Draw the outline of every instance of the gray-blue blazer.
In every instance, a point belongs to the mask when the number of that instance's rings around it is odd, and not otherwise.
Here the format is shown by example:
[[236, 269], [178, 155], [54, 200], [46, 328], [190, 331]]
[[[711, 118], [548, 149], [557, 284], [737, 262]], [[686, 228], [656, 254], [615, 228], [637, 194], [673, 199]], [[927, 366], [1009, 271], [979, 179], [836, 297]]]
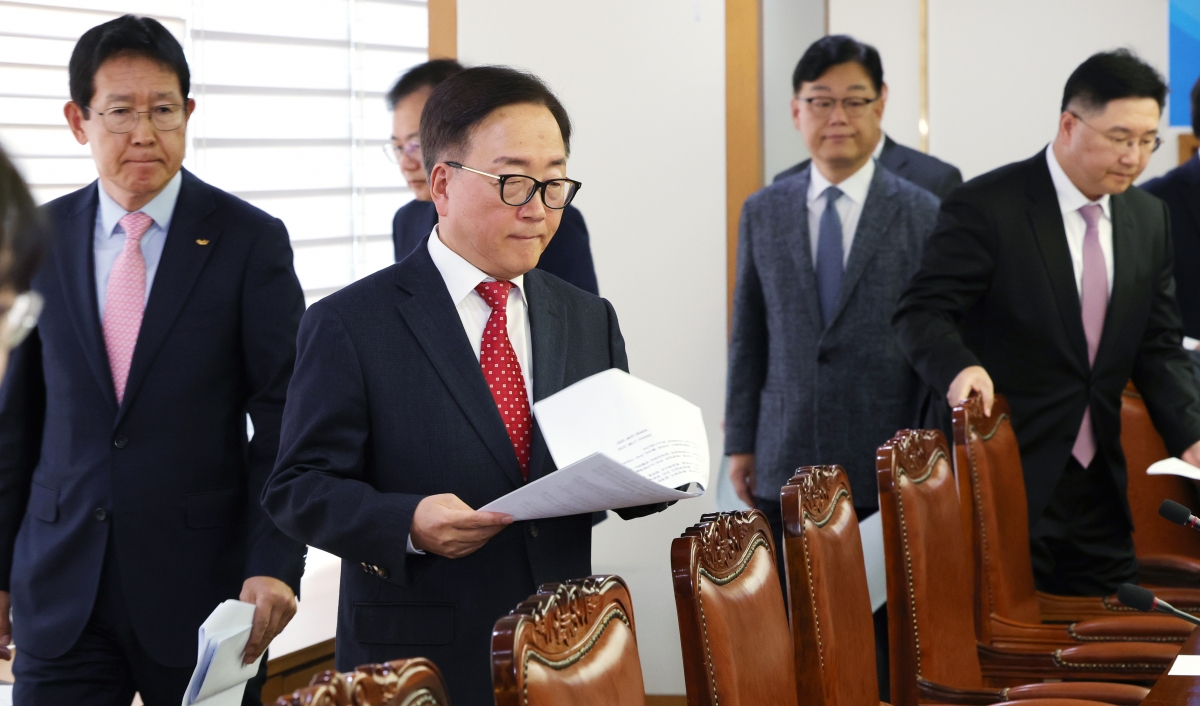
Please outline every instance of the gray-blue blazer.
[[807, 207], [810, 169], [778, 181], [748, 197], [741, 212], [732, 330], [728, 359], [725, 453], [756, 453], [756, 496], [778, 502], [780, 488], [800, 465], [841, 464], [849, 473], [856, 508], [875, 508], [878, 504], [875, 471], [875, 450], [898, 430], [917, 424], [924, 388], [893, 337], [890, 321], [900, 296], [920, 264], [924, 244], [935, 225], [939, 202], [931, 193], [881, 168], [876, 168], [852, 243], [834, 319], [822, 330], [811, 249]]

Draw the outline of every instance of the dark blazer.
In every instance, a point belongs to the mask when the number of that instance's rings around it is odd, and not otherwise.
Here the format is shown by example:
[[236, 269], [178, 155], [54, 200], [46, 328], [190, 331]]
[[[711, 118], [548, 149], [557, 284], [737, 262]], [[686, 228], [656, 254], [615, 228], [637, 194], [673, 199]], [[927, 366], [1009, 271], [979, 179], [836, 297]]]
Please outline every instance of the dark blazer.
[[[598, 295], [598, 284], [590, 248], [589, 234], [582, 213], [571, 204], [565, 208], [559, 228], [540, 258], [537, 268], [553, 275], [589, 293]], [[429, 201], [414, 200], [397, 210], [393, 220], [393, 239], [396, 262], [400, 262], [416, 249], [430, 234], [438, 219], [435, 204]]]
[[[298, 359], [284, 417], [280, 458], [264, 492], [263, 503], [278, 525], [291, 536], [343, 558], [337, 638], [338, 668], [419, 655], [432, 659], [446, 676], [455, 706], [491, 704], [490, 637], [494, 623], [544, 583], [591, 574], [591, 515], [513, 523], [473, 554], [459, 559], [406, 554], [406, 540], [415, 508], [425, 496], [451, 492], [476, 509], [524, 484], [518, 462], [480, 367], [440, 273], [423, 243], [404, 261], [353, 284], [311, 306], [301, 324]], [[524, 278], [532, 336], [534, 400], [540, 400], [587, 376], [613, 367], [627, 369], [626, 353], [614, 311], [607, 301], [583, 292], [546, 273], [532, 269]], [[529, 480], [536, 480], [556, 468], [535, 425]]]
[[[941, 199], [945, 199], [953, 189], [962, 184], [963, 180], [959, 169], [934, 157], [900, 144], [885, 135], [884, 147], [877, 161], [891, 172], [929, 191]], [[812, 160], [805, 160], [800, 163], [776, 175], [773, 181], [778, 181], [798, 173], [807, 169]]]
[[[238, 597], [244, 579], [258, 575], [278, 577], [298, 592], [305, 548], [276, 529], [257, 501], [276, 455], [280, 422], [295, 355], [295, 335], [305, 305], [283, 223], [186, 172], [144, 315], [122, 405], [117, 404], [98, 313], [94, 282], [93, 241], [98, 198], [96, 182], [45, 206], [56, 231], [57, 245], [33, 281], [47, 301], [35, 334], [14, 353], [0, 396], [0, 589], [11, 590], [16, 643], [32, 654], [51, 659], [71, 649], [91, 614], [107, 546], [114, 547], [136, 637], [148, 653], [168, 667], [194, 665], [197, 628], [220, 601]], [[256, 433], [247, 440], [247, 413]]]
[[1165, 201], [1169, 209], [1172, 241], [1174, 249], [1176, 296], [1181, 311], [1184, 333], [1190, 337], [1200, 339], [1200, 278], [1197, 274], [1197, 267], [1200, 263], [1200, 158], [1193, 157], [1183, 164], [1160, 177], [1147, 181], [1141, 188]]
[[800, 465], [842, 464], [849, 474], [856, 508], [878, 507], [875, 450], [898, 430], [915, 425], [923, 387], [895, 341], [889, 325], [891, 312], [919, 263], [923, 246], [936, 221], [937, 201], [932, 194], [882, 169], [876, 168], [851, 246], [836, 312], [828, 328], [822, 329], [808, 224], [807, 197], [811, 170], [780, 180], [752, 195], [744, 204], [740, 221], [732, 330], [729, 348], [725, 426], [725, 453], [756, 453], [756, 495], [778, 501], [779, 489]]
[[1097, 444], [1123, 495], [1126, 485], [1125, 462], [1120, 442], [1120, 391], [1132, 377], [1170, 453], [1176, 456], [1200, 438], [1200, 405], [1189, 359], [1181, 346], [1180, 318], [1174, 295], [1173, 266], [1166, 205], [1135, 187], [1112, 197], [1114, 282], [1095, 365], [1089, 367], [1079, 297], [1058, 200], [1043, 150], [1030, 159], [1005, 166], [968, 182], [942, 204], [937, 229], [929, 241], [921, 268], [902, 299], [892, 322], [901, 344], [917, 371], [944, 397], [953, 378], [967, 366], [982, 365], [1009, 402], [1022, 457], [1031, 524], [1040, 518], [1067, 464], [1085, 409], [1090, 406]]

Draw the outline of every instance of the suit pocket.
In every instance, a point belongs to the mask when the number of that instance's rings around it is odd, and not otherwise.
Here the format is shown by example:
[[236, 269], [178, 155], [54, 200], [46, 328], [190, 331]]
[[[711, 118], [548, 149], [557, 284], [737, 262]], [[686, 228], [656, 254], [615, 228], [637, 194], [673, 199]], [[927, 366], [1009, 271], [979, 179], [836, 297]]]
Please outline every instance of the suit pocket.
[[352, 628], [353, 637], [356, 642], [368, 644], [413, 645], [447, 645], [454, 641], [454, 629], [455, 607], [451, 604], [425, 603], [355, 603], [353, 607]]
[[235, 524], [240, 518], [240, 511], [241, 507], [239, 490], [234, 489], [189, 495], [185, 500], [186, 521], [189, 528], [199, 529], [217, 527]]
[[27, 513], [40, 520], [47, 522], [56, 522], [58, 513], [57, 503], [58, 497], [58, 491], [32, 482], [27, 508]]

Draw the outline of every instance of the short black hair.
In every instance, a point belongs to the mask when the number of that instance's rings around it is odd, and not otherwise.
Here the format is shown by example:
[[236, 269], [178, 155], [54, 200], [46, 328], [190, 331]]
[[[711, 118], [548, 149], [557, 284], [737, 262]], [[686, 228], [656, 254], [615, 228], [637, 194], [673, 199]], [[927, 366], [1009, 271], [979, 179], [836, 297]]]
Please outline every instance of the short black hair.
[[879, 53], [873, 46], [856, 40], [848, 35], [830, 35], [822, 38], [811, 44], [799, 61], [794, 71], [792, 79], [794, 93], [798, 93], [803, 82], [811, 82], [816, 80], [832, 66], [850, 62], [858, 63], [866, 71], [874, 86], [876, 93], [881, 93], [883, 84], [883, 69]]
[[24, 181], [2, 148], [0, 148], [0, 290], [14, 288], [18, 292], [26, 291], [39, 264], [49, 237], [42, 218]]
[[1128, 98], [1150, 98], [1156, 101], [1161, 111], [1165, 103], [1168, 87], [1160, 73], [1127, 49], [1121, 49], [1094, 54], [1077, 67], [1068, 79], [1064, 88], [1061, 112], [1067, 112], [1071, 103], [1077, 103], [1082, 109], [1101, 112], [1110, 101]]
[[1198, 78], [1191, 91], [1190, 97], [1191, 101], [1191, 115], [1194, 136], [1200, 137], [1200, 78]]
[[74, 49], [69, 62], [69, 85], [71, 100], [83, 109], [84, 118], [88, 117], [88, 107], [95, 94], [94, 76], [104, 62], [117, 55], [131, 55], [141, 56], [161, 64], [177, 74], [183, 99], [187, 100], [190, 90], [190, 73], [182, 47], [172, 34], [159, 22], [152, 18], [128, 14], [91, 28], [81, 36]]
[[541, 105], [548, 109], [558, 124], [566, 153], [570, 152], [571, 123], [563, 105], [542, 80], [530, 73], [503, 66], [480, 66], [463, 70], [438, 85], [432, 93], [422, 112], [420, 123], [420, 139], [425, 170], [429, 175], [437, 163], [456, 152], [461, 152], [467, 147], [471, 130], [496, 110], [509, 105], [524, 104]]
[[394, 110], [397, 104], [409, 95], [425, 87], [433, 88], [452, 76], [464, 70], [463, 66], [454, 59], [435, 59], [416, 65], [404, 73], [396, 82], [389, 91], [386, 97], [389, 110]]

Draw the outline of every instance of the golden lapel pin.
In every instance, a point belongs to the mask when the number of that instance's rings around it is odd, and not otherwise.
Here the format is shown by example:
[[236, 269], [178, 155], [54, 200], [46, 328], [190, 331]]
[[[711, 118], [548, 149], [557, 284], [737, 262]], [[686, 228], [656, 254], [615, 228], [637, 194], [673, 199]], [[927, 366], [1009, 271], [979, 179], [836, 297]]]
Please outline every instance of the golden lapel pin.
[[206, 239], [197, 239], [195, 242], [199, 245], [204, 246], [208, 245], [210, 241]]

